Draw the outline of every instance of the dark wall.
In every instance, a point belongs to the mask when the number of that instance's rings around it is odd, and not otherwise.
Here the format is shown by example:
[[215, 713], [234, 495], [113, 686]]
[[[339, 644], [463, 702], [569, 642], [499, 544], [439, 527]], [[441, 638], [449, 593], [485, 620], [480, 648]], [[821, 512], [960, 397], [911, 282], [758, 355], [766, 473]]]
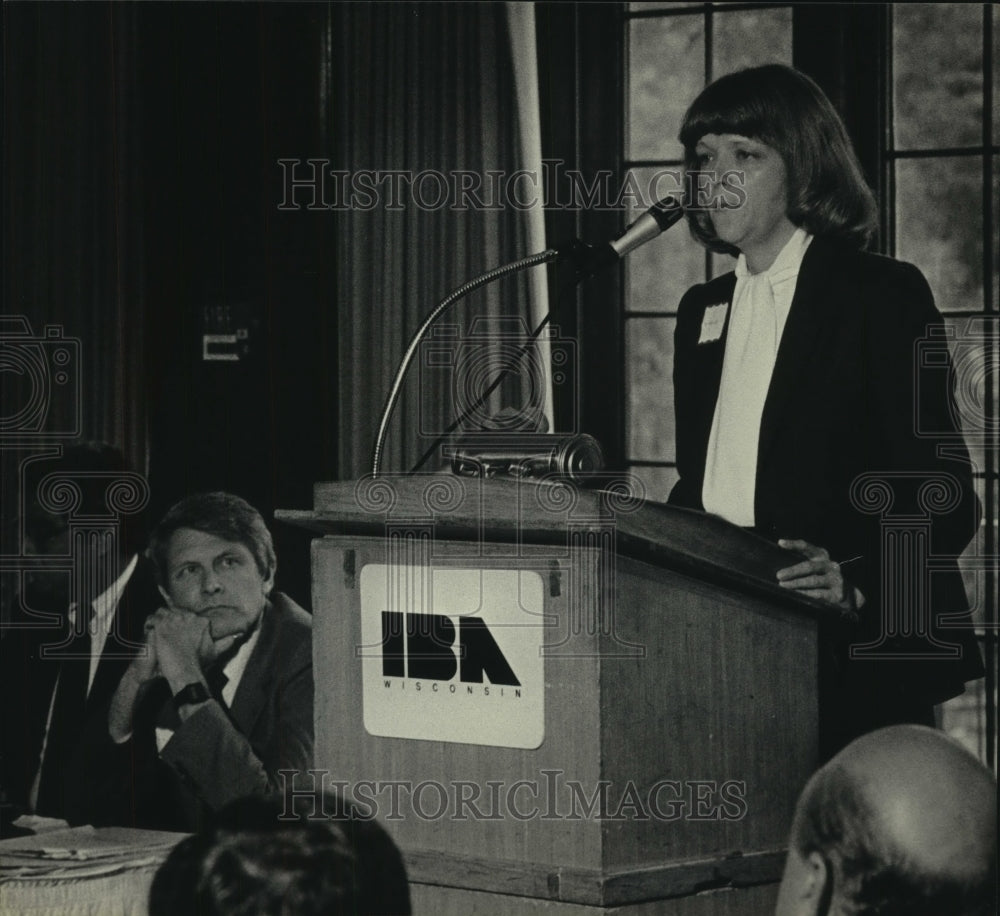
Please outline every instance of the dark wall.
[[[100, 279], [81, 291], [53, 282], [44, 288], [45, 311], [32, 319], [59, 322], [73, 335], [115, 338], [123, 315], [141, 310], [141, 343], [124, 352], [112, 348], [89, 360], [82, 382], [93, 400], [104, 403], [118, 385], [141, 388], [146, 420], [145, 455], [128, 448], [139, 465], [148, 467], [155, 517], [183, 493], [218, 487], [242, 494], [270, 518], [276, 508], [309, 508], [313, 481], [335, 478], [337, 393], [332, 217], [328, 212], [278, 211], [283, 186], [277, 159], [323, 157], [318, 63], [327, 9], [318, 3], [107, 4], [4, 3], [5, 71], [51, 111], [72, 112], [72, 117], [34, 116], [37, 105], [8, 98], [4, 162], [21, 164], [29, 181], [7, 180], [5, 208], [21, 214], [17, 223], [6, 222], [5, 271], [24, 272], [37, 238], [53, 239], [56, 263], [98, 263], [102, 269], [79, 272]], [[308, 605], [308, 539], [283, 525], [272, 525], [279, 551], [279, 585]], [[225, 315], [249, 331], [243, 358], [230, 363], [202, 360], [202, 335]], [[40, 279], [5, 281], [4, 313], [30, 312]], [[115, 218], [93, 219], [94, 199], [105, 202]], [[84, 415], [84, 434], [106, 435], [109, 424], [95, 425]], [[50, 183], [52, 207], [36, 203]], [[17, 232], [19, 255], [11, 259], [10, 236]], [[38, 54], [47, 55], [53, 66], [37, 66]], [[120, 240], [123, 233], [134, 242], [129, 251]], [[32, 264], [33, 277], [44, 277], [43, 268]], [[107, 372], [109, 359], [123, 371]]]

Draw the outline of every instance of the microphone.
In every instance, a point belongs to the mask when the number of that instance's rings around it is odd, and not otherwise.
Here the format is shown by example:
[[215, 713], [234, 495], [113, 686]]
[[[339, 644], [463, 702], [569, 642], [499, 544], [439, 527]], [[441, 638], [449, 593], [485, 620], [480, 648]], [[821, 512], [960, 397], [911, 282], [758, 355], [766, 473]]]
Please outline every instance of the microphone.
[[680, 200], [671, 196], [663, 198], [655, 203], [644, 213], [625, 229], [623, 234], [609, 244], [619, 259], [638, 247], [655, 238], [670, 228], [684, 216], [684, 209]]
[[523, 430], [511, 433], [503, 433], [482, 431], [465, 436], [457, 442], [451, 454], [453, 473], [459, 476], [488, 478], [509, 477], [520, 479], [539, 479], [556, 477], [578, 483], [586, 483], [586, 478], [603, 470], [605, 465], [603, 452], [597, 440], [587, 434], [560, 434], [538, 433]]
[[619, 237], [608, 243], [596, 246], [589, 245], [575, 239], [567, 245], [558, 248], [560, 257], [567, 257], [575, 264], [578, 280], [586, 279], [621, 260], [625, 255], [662, 234], [680, 220], [685, 212], [682, 202], [677, 197], [667, 196], [656, 202], [625, 229]]

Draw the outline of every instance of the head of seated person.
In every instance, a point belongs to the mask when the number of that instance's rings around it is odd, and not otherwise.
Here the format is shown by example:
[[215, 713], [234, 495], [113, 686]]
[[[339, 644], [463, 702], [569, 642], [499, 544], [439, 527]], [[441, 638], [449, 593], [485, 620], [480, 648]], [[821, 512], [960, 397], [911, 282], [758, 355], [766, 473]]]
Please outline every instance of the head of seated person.
[[[70, 593], [71, 577], [65, 569], [40, 567], [27, 569], [23, 574], [22, 597], [29, 609], [64, 612], [73, 600], [90, 601], [113, 582], [100, 575], [114, 560], [118, 573], [141, 548], [145, 540], [145, 516], [141, 497], [128, 511], [116, 507], [116, 498], [127, 503], [134, 495], [141, 496], [142, 491], [123, 453], [112, 445], [97, 441], [76, 441], [66, 445], [59, 456], [34, 458], [23, 462], [23, 498], [19, 512], [25, 554], [44, 557], [70, 557], [87, 568], [89, 574], [80, 576], [80, 583], [95, 590], [90, 594], [74, 595]], [[113, 517], [114, 524], [108, 537], [79, 536], [75, 545], [72, 540], [71, 520], [89, 518], [103, 522]]]
[[338, 914], [410, 914], [407, 874], [398, 848], [382, 827], [332, 792], [239, 799], [220, 810], [210, 829], [181, 841], [156, 874], [150, 893], [149, 916], [170, 916], [181, 912], [210, 916], [327, 916]]
[[935, 730], [919, 726], [896, 726], [875, 731], [852, 742], [811, 778], [798, 800], [775, 916], [991, 916], [995, 913], [997, 862], [996, 780], [991, 772], [956, 742]]

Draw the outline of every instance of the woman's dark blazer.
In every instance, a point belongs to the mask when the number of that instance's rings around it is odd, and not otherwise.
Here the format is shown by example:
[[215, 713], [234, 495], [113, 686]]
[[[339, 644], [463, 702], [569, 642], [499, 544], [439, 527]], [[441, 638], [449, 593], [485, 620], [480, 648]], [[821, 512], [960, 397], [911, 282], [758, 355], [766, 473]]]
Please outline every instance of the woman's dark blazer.
[[[963, 691], [965, 681], [982, 675], [982, 662], [967, 620], [968, 604], [956, 560], [978, 529], [980, 510], [952, 393], [952, 371], [943, 324], [923, 275], [912, 265], [845, 247], [816, 237], [804, 256], [761, 420], [754, 504], [757, 531], [770, 539], [801, 538], [825, 548], [866, 598], [858, 623], [841, 634], [840, 676], [854, 682], [855, 701], [864, 703], [867, 691], [900, 690], [921, 702], [934, 703]], [[717, 341], [698, 343], [706, 306], [731, 302], [736, 278], [730, 273], [688, 291], [680, 303], [676, 325], [674, 373], [677, 465], [680, 477], [669, 498], [672, 503], [700, 510], [707, 447], [719, 390], [728, 321]], [[937, 650], [927, 637], [907, 636], [898, 626], [882, 622], [882, 615], [901, 608], [904, 620], [917, 618], [925, 595], [932, 635], [952, 650]], [[879, 651], [893, 658], [846, 662], [848, 645], [877, 641], [887, 630], [893, 636]], [[930, 558], [896, 576], [882, 558], [896, 556], [900, 545], [914, 554], [926, 553]], [[924, 589], [917, 581], [925, 572], [930, 583]], [[964, 615], [950, 620], [945, 628], [942, 614]]]

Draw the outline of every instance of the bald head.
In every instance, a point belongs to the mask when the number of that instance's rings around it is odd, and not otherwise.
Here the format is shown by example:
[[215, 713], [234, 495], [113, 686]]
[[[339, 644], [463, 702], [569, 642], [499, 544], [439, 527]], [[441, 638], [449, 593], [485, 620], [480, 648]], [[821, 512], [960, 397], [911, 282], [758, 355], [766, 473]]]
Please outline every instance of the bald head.
[[933, 729], [916, 726], [897, 726], [866, 735], [845, 748], [833, 761], [855, 785], [870, 809], [872, 825], [887, 844], [905, 853], [910, 863], [926, 874], [973, 878], [988, 868], [996, 856], [996, 784], [991, 773], [961, 746]]
[[778, 916], [831, 913], [928, 914], [959, 916], [993, 913], [991, 887], [995, 884], [997, 843], [996, 782], [990, 771], [956, 743], [933, 729], [916, 726], [895, 726], [866, 735], [853, 742], [813, 776], [800, 797], [791, 836], [791, 848], [779, 900]]

